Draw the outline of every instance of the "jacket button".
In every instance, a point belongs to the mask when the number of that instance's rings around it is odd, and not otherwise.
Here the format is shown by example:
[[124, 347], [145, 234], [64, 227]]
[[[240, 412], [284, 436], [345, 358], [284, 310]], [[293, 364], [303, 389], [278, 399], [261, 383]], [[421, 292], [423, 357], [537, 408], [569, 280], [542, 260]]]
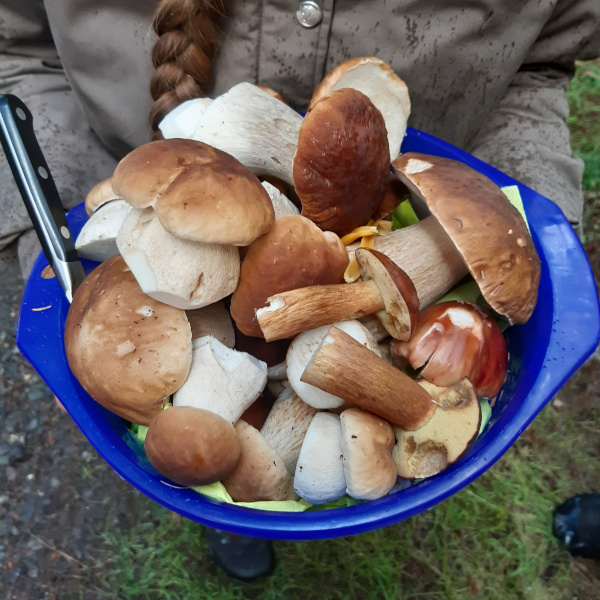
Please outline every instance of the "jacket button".
[[296, 13], [296, 17], [300, 25], [306, 28], [312, 28], [316, 26], [321, 22], [323, 15], [320, 6], [312, 0], [305, 0], [299, 4]]

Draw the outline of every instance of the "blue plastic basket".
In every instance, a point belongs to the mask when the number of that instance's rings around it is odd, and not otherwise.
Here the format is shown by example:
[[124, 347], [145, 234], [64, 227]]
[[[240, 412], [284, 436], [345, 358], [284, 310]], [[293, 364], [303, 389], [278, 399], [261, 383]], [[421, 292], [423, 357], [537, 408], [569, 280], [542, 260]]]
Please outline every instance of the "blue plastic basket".
[[[346, 508], [300, 513], [262, 511], [215, 502], [191, 490], [171, 488], [145, 459], [131, 439], [123, 421], [93, 401], [72, 375], [67, 364], [63, 344], [64, 323], [69, 306], [56, 279], [43, 279], [40, 272], [48, 264], [42, 254], [38, 258], [24, 293], [17, 333], [18, 347], [55, 394], [94, 447], [119, 475], [153, 500], [191, 520], [235, 533], [274, 539], [305, 540], [329, 538], [361, 533], [400, 522], [428, 509], [456, 493], [489, 468], [498, 460], [566, 381], [593, 352], [600, 338], [600, 309], [594, 278], [582, 246], [561, 211], [550, 201], [495, 169], [460, 150], [427, 134], [409, 128], [401, 150], [433, 154], [460, 160], [486, 175], [500, 186], [518, 185], [535, 243], [543, 263], [538, 304], [528, 324], [509, 328], [508, 335], [510, 357], [509, 374], [485, 431], [462, 459], [443, 473], [381, 499]], [[82, 204], [68, 214], [73, 234], [77, 235], [87, 217]], [[91, 269], [96, 263], [86, 263], [86, 269]]]

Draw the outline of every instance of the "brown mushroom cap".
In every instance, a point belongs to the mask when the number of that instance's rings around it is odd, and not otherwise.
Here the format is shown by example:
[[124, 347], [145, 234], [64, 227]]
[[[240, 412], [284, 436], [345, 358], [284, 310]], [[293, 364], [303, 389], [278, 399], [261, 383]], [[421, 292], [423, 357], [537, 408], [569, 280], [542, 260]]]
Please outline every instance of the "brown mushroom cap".
[[159, 302], [144, 294], [121, 256], [117, 255], [106, 261], [92, 271], [77, 290], [67, 316], [64, 337], [68, 363], [74, 375], [89, 395], [107, 409], [132, 422], [147, 425], [155, 415], [161, 412], [164, 400], [184, 383], [190, 369], [192, 353], [191, 330], [184, 311]]
[[255, 175], [230, 155], [198, 141], [179, 139], [170, 139], [151, 142], [138, 148], [126, 156], [118, 165], [113, 176], [112, 186], [115, 191], [136, 208], [145, 208], [153, 206], [163, 227], [176, 236], [193, 241], [216, 244], [248, 245], [255, 239], [269, 230], [274, 220], [274, 212], [269, 196]]
[[150, 423], [144, 445], [148, 458], [157, 471], [174, 482], [184, 486], [202, 486], [219, 481], [231, 472], [239, 459], [240, 451], [240, 444], [234, 427], [220, 416], [205, 410], [191, 407], [172, 407], [160, 412]]
[[494, 310], [508, 319], [511, 324], [524, 323], [529, 319], [536, 305], [541, 268], [539, 258], [524, 220], [516, 208], [512, 206], [499, 187], [485, 176], [459, 161], [416, 153], [406, 153], [393, 162], [394, 169], [399, 178], [416, 194], [423, 199], [457, 248], [486, 300]]
[[120, 199], [119, 195], [114, 192], [112, 186], [112, 177], [109, 177], [93, 186], [85, 198], [85, 209], [88, 216], [90, 216], [99, 208], [105, 204], [114, 200]]
[[342, 88], [324, 97], [309, 110], [300, 129], [297, 149], [293, 165], [293, 175], [296, 192], [302, 203], [302, 215], [313, 221], [322, 229], [344, 235], [360, 225], [364, 225], [379, 206], [383, 198], [388, 178], [390, 161], [389, 148], [384, 120], [379, 111], [363, 93], [350, 88]]
[[323, 285], [343, 282], [343, 274], [348, 262], [347, 252], [337, 235], [330, 232], [323, 232], [314, 223], [299, 215], [289, 215], [277, 220], [269, 232], [251, 244], [241, 267], [239, 284], [232, 297], [230, 312], [237, 326], [246, 336], [263, 337], [255, 315], [256, 309], [265, 306], [267, 298], [277, 293], [312, 285]]
[[366, 248], [358, 248], [355, 255], [364, 281], [373, 280], [379, 290], [385, 306], [384, 310], [377, 311], [377, 315], [390, 335], [396, 339], [405, 341], [409, 340], [416, 326], [419, 312], [419, 301], [415, 287], [408, 275], [389, 258], [381, 252]]

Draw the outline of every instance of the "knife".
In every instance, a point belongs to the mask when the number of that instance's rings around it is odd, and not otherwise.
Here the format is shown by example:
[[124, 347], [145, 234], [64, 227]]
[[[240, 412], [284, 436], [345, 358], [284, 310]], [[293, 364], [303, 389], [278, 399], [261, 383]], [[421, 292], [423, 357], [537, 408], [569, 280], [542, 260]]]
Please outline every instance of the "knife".
[[69, 302], [72, 302], [74, 292], [86, 276], [76, 251], [74, 242], [56, 186], [34, 132], [32, 115], [24, 103], [15, 95], [0, 95], [0, 140], [17, 185], [40, 242], [46, 258], [51, 266]]

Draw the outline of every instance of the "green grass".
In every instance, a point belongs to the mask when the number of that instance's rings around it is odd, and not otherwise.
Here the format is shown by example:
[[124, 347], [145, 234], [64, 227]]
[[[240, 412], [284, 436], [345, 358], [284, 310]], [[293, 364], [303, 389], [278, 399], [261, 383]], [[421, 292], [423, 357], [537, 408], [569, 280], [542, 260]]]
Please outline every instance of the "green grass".
[[600, 61], [582, 63], [578, 66], [568, 94], [571, 115], [569, 119], [569, 126], [571, 134], [571, 142], [574, 152], [585, 161], [584, 188], [591, 191], [600, 190]]
[[[576, 597], [587, 600], [599, 596], [599, 572], [589, 572], [578, 578], [576, 564], [551, 535], [551, 521], [554, 505], [574, 494], [591, 491], [600, 479], [600, 410], [598, 369], [584, 367], [559, 395], [566, 400], [562, 413], [548, 405], [527, 431], [495, 466], [462, 492], [429, 511], [401, 524], [355, 537], [315, 542], [279, 542], [275, 545], [278, 563], [275, 573], [263, 582], [247, 586], [230, 581], [212, 565], [207, 553], [202, 527], [172, 514], [140, 496], [139, 509], [120, 527], [111, 514], [98, 545], [98, 563], [85, 586], [102, 590], [102, 597], [124, 600], [135, 599], [219, 600], [300, 598], [304, 600], [335, 599], [455, 600], [469, 598], [496, 600], [560, 600]], [[586, 161], [585, 188], [590, 191], [600, 191], [600, 66], [596, 63], [580, 64], [569, 93], [573, 150]], [[588, 203], [587, 215], [595, 208]]]

